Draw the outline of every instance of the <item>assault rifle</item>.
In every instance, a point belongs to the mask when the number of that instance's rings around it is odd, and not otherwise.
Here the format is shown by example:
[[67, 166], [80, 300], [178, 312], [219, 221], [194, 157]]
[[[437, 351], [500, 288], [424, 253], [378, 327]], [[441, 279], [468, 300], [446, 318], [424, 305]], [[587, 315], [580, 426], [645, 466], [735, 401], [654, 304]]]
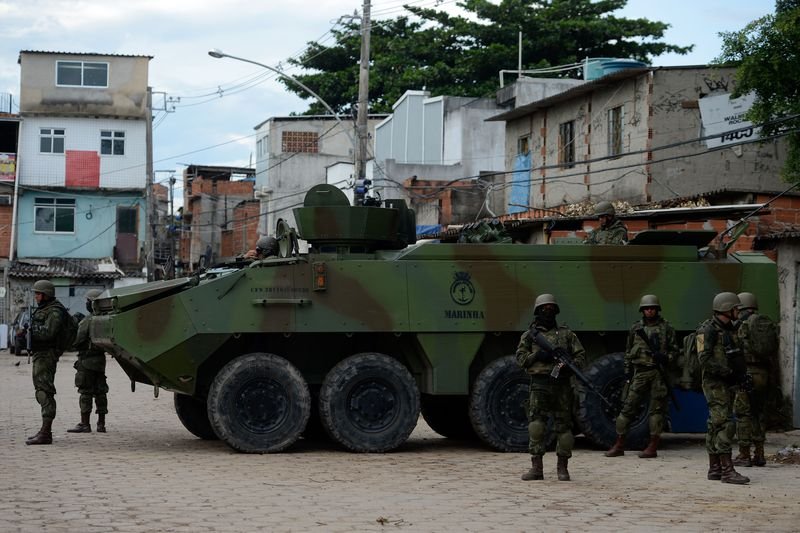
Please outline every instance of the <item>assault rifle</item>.
[[645, 343], [647, 347], [651, 352], [660, 376], [666, 385], [670, 398], [677, 411], [680, 411], [680, 405], [675, 395], [668, 375], [665, 368], [662, 366], [661, 362], [666, 356], [659, 348], [658, 346], [653, 346], [653, 344], [658, 344], [658, 342], [652, 342], [646, 335], [643, 329], [637, 329], [636, 333]]
[[562, 369], [566, 366], [587, 389], [596, 395], [611, 409], [616, 409], [592, 384], [563, 348], [553, 346], [543, 334], [534, 328], [530, 328], [530, 332], [532, 340], [535, 344], [554, 357], [557, 362], [550, 374], [551, 377], [558, 378]]

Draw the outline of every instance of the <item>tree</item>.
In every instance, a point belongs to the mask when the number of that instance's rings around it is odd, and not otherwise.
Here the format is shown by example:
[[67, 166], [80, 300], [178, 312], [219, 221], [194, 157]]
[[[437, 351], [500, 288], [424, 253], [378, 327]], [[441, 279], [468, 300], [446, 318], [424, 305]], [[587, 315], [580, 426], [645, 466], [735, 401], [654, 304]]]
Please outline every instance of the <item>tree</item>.
[[[407, 90], [425, 88], [435, 95], [491, 97], [498, 88], [499, 69], [516, 69], [518, 58], [518, 32], [523, 31], [523, 69], [539, 68], [578, 62], [588, 57], [624, 57], [648, 62], [654, 57], [669, 52], [684, 54], [693, 49], [659, 42], [670, 25], [645, 19], [630, 19], [615, 17], [611, 13], [625, 6], [627, 0], [503, 0], [498, 5], [486, 0], [462, 0], [457, 4], [471, 16], [452, 16], [442, 11], [405, 6], [412, 15], [371, 23], [370, 112], [389, 112], [393, 103]], [[335, 44], [328, 46], [312, 42], [299, 58], [289, 62], [311, 72], [295, 76], [318, 93], [338, 112], [351, 111], [357, 99], [360, 34], [357, 23], [349, 23], [334, 32]], [[283, 79], [287, 88], [302, 98], [311, 97]], [[312, 102], [307, 113], [318, 113], [323, 110], [317, 102]]]
[[739, 62], [736, 75], [737, 83], [731, 96], [736, 97], [755, 91], [756, 100], [748, 115], [748, 119], [757, 124], [763, 124], [762, 136], [787, 134], [788, 156], [783, 169], [783, 178], [792, 183], [800, 180], [800, 95], [798, 89], [798, 80], [800, 73], [800, 0], [777, 0], [776, 13], [755, 20], [739, 31], [721, 33], [724, 48], [718, 62]]

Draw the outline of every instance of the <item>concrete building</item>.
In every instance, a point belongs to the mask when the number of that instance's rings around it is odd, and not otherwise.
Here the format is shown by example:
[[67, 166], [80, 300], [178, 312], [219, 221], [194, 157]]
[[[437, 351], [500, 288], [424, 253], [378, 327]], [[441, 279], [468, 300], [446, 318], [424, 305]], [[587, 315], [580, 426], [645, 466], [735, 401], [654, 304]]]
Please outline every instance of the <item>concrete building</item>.
[[[311, 116], [302, 115], [285, 117], [272, 117], [256, 126], [256, 196], [261, 202], [261, 234], [274, 234], [278, 219], [283, 219], [295, 226], [292, 209], [302, 204], [305, 192], [314, 185], [324, 183], [334, 183], [352, 196], [352, 184], [355, 138], [355, 127], [353, 121], [344, 121], [329, 115]], [[376, 125], [387, 115], [368, 115], [368, 135], [374, 137]]]
[[20, 52], [20, 127], [16, 190], [14, 252], [8, 273], [10, 305], [16, 307], [26, 304], [28, 285], [38, 277], [48, 277], [57, 285], [56, 296], [77, 311], [84, 308], [83, 296], [88, 289], [107, 287], [130, 275], [139, 280], [143, 279], [146, 210], [145, 193], [148, 156], [147, 140], [150, 123], [148, 76], [149, 56], [54, 52], [25, 50]]

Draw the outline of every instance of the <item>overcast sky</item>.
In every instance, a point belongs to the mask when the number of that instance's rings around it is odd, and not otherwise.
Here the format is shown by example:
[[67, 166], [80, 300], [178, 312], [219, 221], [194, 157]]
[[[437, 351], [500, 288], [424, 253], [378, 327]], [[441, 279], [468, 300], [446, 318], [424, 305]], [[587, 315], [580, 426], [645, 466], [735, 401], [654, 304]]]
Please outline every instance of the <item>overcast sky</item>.
[[[182, 171], [184, 163], [249, 166], [255, 145], [253, 127], [267, 118], [305, 111], [307, 103], [291, 94], [262, 68], [228, 59], [213, 59], [206, 54], [212, 47], [276, 67], [303, 50], [307, 42], [330, 37], [329, 31], [340, 17], [361, 9], [362, 0], [294, 0], [283, 2], [272, 0], [139, 0], [121, 3], [97, 0], [0, 0], [0, 93], [19, 94], [19, 66], [17, 62], [19, 50], [113, 53], [151, 55], [149, 82], [156, 94], [154, 107], [174, 106], [174, 112], [157, 112], [154, 122], [154, 169]], [[752, 20], [774, 11], [774, 0], [630, 0], [620, 15], [633, 18], [643, 17], [671, 24], [664, 41], [681, 46], [695, 44], [695, 50], [687, 56], [669, 55], [654, 59], [657, 66], [707, 64], [720, 53], [719, 31], [736, 31]], [[454, 0], [372, 0], [373, 19], [388, 18], [400, 15], [404, 4], [452, 9]], [[157, 179], [166, 179], [167, 174], [159, 173]]]

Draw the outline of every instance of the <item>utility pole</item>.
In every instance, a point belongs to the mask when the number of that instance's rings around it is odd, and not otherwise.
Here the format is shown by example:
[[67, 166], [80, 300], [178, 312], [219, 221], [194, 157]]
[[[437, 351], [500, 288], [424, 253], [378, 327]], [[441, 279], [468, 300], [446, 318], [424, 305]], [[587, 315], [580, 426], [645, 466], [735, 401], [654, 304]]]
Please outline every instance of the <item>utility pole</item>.
[[368, 140], [368, 104], [369, 82], [370, 30], [370, 0], [364, 0], [361, 22], [361, 48], [359, 84], [359, 92], [357, 120], [357, 151], [355, 159], [355, 185], [354, 196], [356, 205], [363, 205], [365, 197], [371, 183], [366, 177], [367, 144]]
[[147, 222], [145, 225], [145, 246], [147, 277], [148, 282], [154, 279], [155, 264], [154, 257], [154, 240], [157, 215], [155, 205], [153, 166], [152, 110], [152, 88], [148, 86], [147, 91], [146, 114], [146, 178], [145, 193], [147, 217]]
[[174, 279], [175, 277], [176, 264], [175, 251], [175, 233], [177, 229], [177, 225], [175, 224], [174, 207], [174, 184], [177, 182], [173, 172], [170, 176], [169, 181], [170, 186], [169, 189], [170, 216], [169, 221], [169, 243], [170, 279]]

